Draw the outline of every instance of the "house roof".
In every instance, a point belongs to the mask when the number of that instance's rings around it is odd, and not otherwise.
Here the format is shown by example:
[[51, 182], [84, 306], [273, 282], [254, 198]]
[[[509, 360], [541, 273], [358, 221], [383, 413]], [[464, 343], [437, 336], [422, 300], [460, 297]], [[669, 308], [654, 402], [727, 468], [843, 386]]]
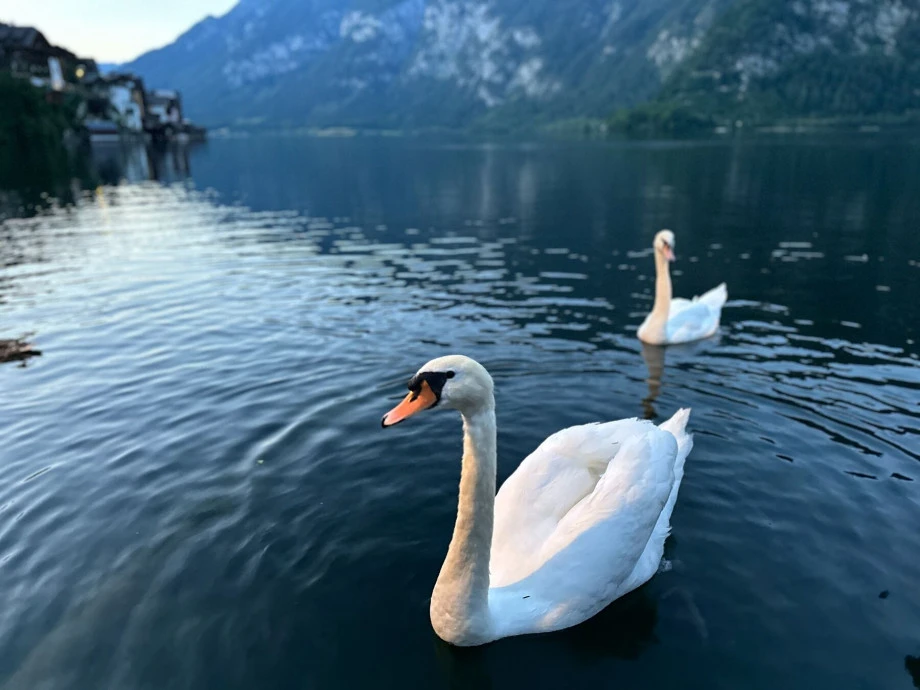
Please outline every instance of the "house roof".
[[180, 101], [180, 96], [177, 91], [167, 90], [154, 90], [152, 91], [148, 91], [146, 95], [147, 102], [152, 106], [167, 106], [170, 104], [174, 104], [179, 105]]
[[13, 54], [17, 52], [54, 56], [62, 59], [77, 60], [76, 55], [64, 48], [52, 45], [40, 31], [32, 27], [17, 26], [8, 24], [0, 23], [0, 54], [6, 53]]
[[9, 48], [41, 48], [50, 47], [50, 44], [41, 32], [32, 27], [23, 27], [0, 23], [0, 45]]
[[100, 80], [109, 84], [134, 84], [139, 88], [143, 88], [143, 82], [142, 78], [132, 73], [112, 72], [112, 73], [101, 75]]

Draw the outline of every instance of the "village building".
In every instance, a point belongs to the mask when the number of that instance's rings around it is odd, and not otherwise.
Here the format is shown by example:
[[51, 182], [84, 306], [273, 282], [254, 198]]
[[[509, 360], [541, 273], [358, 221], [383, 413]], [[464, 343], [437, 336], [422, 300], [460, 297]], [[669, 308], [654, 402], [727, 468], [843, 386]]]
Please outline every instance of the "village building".
[[100, 76], [95, 91], [104, 91], [108, 101], [110, 118], [121, 128], [128, 132], [136, 134], [143, 134], [145, 130], [145, 124], [148, 117], [148, 107], [145, 88], [142, 79], [132, 74], [123, 74], [118, 73]]
[[169, 130], [179, 130], [183, 122], [181, 96], [177, 91], [160, 89], [148, 92], [147, 99], [149, 105], [148, 110], [151, 121], [151, 127]]
[[52, 45], [39, 30], [31, 27], [21, 27], [0, 23], [0, 69], [8, 71], [15, 77], [28, 78], [34, 85], [49, 88], [54, 91], [62, 91], [80, 83], [87, 77], [98, 74], [98, 69], [94, 60], [79, 58], [68, 50]]
[[77, 92], [84, 101], [83, 125], [92, 138], [115, 138], [125, 136], [151, 137], [158, 140], [200, 138], [204, 137], [204, 129], [195, 126], [183, 116], [181, 95], [175, 90], [160, 89], [147, 91], [140, 76], [128, 73], [100, 74], [95, 60], [80, 58], [68, 50], [52, 45], [40, 31], [31, 27], [23, 27], [0, 23], [0, 71], [6, 71], [18, 78], [28, 79], [37, 87], [48, 89], [48, 99], [60, 101], [64, 92]]

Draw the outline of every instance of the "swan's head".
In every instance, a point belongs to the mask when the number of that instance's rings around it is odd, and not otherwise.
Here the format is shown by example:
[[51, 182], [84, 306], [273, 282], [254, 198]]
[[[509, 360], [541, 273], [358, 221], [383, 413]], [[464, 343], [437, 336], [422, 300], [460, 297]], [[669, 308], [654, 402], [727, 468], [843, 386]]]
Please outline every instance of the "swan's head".
[[673, 251], [675, 244], [675, 240], [674, 233], [670, 230], [665, 229], [658, 232], [655, 236], [653, 246], [656, 252], [661, 254], [667, 261], [674, 261], [675, 257]]
[[432, 360], [423, 366], [408, 382], [409, 393], [400, 404], [383, 416], [381, 423], [383, 427], [392, 426], [422, 411], [439, 406], [444, 408], [465, 411], [474, 410], [493, 402], [493, 380], [484, 367], [471, 358], [460, 355], [451, 355]]

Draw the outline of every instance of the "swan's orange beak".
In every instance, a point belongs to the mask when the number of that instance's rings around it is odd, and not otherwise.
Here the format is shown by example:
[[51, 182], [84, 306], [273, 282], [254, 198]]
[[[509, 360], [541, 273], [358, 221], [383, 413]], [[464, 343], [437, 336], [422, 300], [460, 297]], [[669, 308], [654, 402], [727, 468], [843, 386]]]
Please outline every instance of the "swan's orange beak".
[[395, 407], [383, 416], [381, 422], [381, 426], [385, 428], [397, 424], [414, 415], [435, 405], [439, 400], [429, 385], [427, 381], [422, 381], [421, 386], [418, 392], [411, 392]]
[[667, 261], [671, 262], [675, 262], [675, 256], [672, 249], [670, 245], [664, 242], [663, 247], [663, 252], [665, 257]]

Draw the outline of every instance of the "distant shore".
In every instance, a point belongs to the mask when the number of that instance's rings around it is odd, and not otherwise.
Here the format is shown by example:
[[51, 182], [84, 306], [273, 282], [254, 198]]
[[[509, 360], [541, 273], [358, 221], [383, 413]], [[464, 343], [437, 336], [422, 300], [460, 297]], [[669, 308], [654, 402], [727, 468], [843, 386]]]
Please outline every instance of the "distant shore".
[[221, 126], [210, 129], [209, 136], [213, 139], [243, 138], [251, 136], [300, 136], [318, 138], [344, 139], [357, 137], [408, 138], [453, 137], [462, 139], [540, 137], [571, 139], [706, 139], [748, 134], [774, 135], [858, 134], [863, 135], [909, 132], [920, 132], [920, 118], [909, 116], [888, 116], [865, 118], [789, 118], [751, 123], [742, 121], [728, 122], [688, 131], [662, 131], [653, 129], [641, 132], [629, 132], [602, 118], [578, 118], [511, 128], [483, 127], [452, 128], [448, 127], [394, 128], [357, 127], [344, 125], [328, 126], [275, 127], [270, 125]]

